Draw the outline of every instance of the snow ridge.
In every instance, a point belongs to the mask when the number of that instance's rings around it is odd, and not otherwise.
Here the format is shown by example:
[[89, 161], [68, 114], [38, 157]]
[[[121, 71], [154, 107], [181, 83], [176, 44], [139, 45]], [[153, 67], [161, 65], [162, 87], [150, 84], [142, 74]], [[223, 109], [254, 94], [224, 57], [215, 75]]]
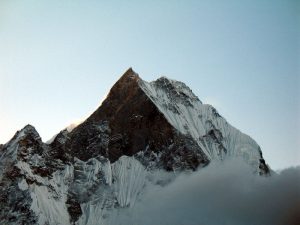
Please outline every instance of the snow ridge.
[[[255, 141], [232, 126], [222, 117], [218, 113], [215, 108], [207, 104], [203, 104], [185, 84], [181, 82], [163, 77], [150, 83], [142, 80], [140, 80], [139, 85], [145, 93], [164, 115], [171, 125], [181, 133], [190, 136], [194, 139], [210, 160], [222, 160], [226, 157], [241, 157], [258, 172], [259, 162], [261, 158], [261, 152], [259, 147]], [[215, 139], [214, 142], [209, 139]]]

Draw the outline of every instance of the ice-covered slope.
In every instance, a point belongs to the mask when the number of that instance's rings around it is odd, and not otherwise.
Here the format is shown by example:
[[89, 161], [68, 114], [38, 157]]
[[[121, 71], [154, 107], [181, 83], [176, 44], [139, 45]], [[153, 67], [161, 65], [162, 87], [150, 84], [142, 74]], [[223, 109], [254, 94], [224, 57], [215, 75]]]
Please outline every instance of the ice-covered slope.
[[248, 163], [258, 170], [262, 156], [260, 148], [256, 142], [250, 137], [244, 134], [229, 124], [223, 117], [219, 115], [215, 108], [207, 104], [203, 104], [185, 84], [180, 82], [163, 77], [151, 83], [141, 80], [140, 80], [139, 84], [144, 91], [158, 108], [165, 116], [168, 121], [180, 132], [193, 138], [204, 152], [210, 160], [218, 159], [221, 160], [227, 157], [241, 157]]

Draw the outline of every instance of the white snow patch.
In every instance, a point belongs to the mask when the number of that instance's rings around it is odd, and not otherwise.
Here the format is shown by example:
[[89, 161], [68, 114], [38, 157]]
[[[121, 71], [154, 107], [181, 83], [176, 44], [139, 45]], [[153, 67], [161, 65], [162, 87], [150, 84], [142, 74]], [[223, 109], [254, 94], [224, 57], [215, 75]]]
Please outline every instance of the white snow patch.
[[28, 185], [25, 179], [23, 178], [18, 184], [19, 189], [24, 191], [25, 189], [26, 191], [28, 189]]

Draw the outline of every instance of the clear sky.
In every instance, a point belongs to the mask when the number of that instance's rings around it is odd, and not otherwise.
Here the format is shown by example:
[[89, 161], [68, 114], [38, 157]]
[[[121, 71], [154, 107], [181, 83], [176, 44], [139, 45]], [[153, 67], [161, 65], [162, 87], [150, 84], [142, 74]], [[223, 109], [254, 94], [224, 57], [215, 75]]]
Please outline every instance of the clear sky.
[[203, 102], [212, 104], [234, 126], [253, 137], [260, 144], [267, 161], [274, 170], [300, 164], [300, 65], [299, 61], [300, 45], [300, 0], [249, 0], [165, 1], [160, 0], [146, 1], [38, 0], [0, 0], [0, 143], [6, 143], [14, 133], [28, 123], [34, 125], [45, 142], [67, 125], [87, 116], [96, 109], [113, 84], [128, 67], [132, 67], [144, 80], [151, 81], [163, 75], [186, 83]]

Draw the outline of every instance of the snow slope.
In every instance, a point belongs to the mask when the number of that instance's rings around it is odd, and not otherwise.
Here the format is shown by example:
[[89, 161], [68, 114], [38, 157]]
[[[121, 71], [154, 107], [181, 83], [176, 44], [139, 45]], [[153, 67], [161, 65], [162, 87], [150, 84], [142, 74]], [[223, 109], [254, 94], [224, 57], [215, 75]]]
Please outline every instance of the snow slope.
[[[232, 126], [222, 117], [216, 111], [211, 105], [203, 104], [184, 83], [166, 78], [165, 76], [155, 81], [149, 83], [140, 79], [139, 85], [157, 107], [165, 116], [166, 118], [177, 130], [183, 134], [191, 136], [205, 153], [210, 160], [221, 160], [227, 157], [241, 157], [249, 164], [258, 171], [259, 161], [261, 158], [261, 153], [260, 148], [256, 142], [250, 137], [244, 134]], [[209, 140], [211, 138], [216, 138], [218, 145], [217, 143]], [[208, 134], [213, 134], [210, 138]]]

